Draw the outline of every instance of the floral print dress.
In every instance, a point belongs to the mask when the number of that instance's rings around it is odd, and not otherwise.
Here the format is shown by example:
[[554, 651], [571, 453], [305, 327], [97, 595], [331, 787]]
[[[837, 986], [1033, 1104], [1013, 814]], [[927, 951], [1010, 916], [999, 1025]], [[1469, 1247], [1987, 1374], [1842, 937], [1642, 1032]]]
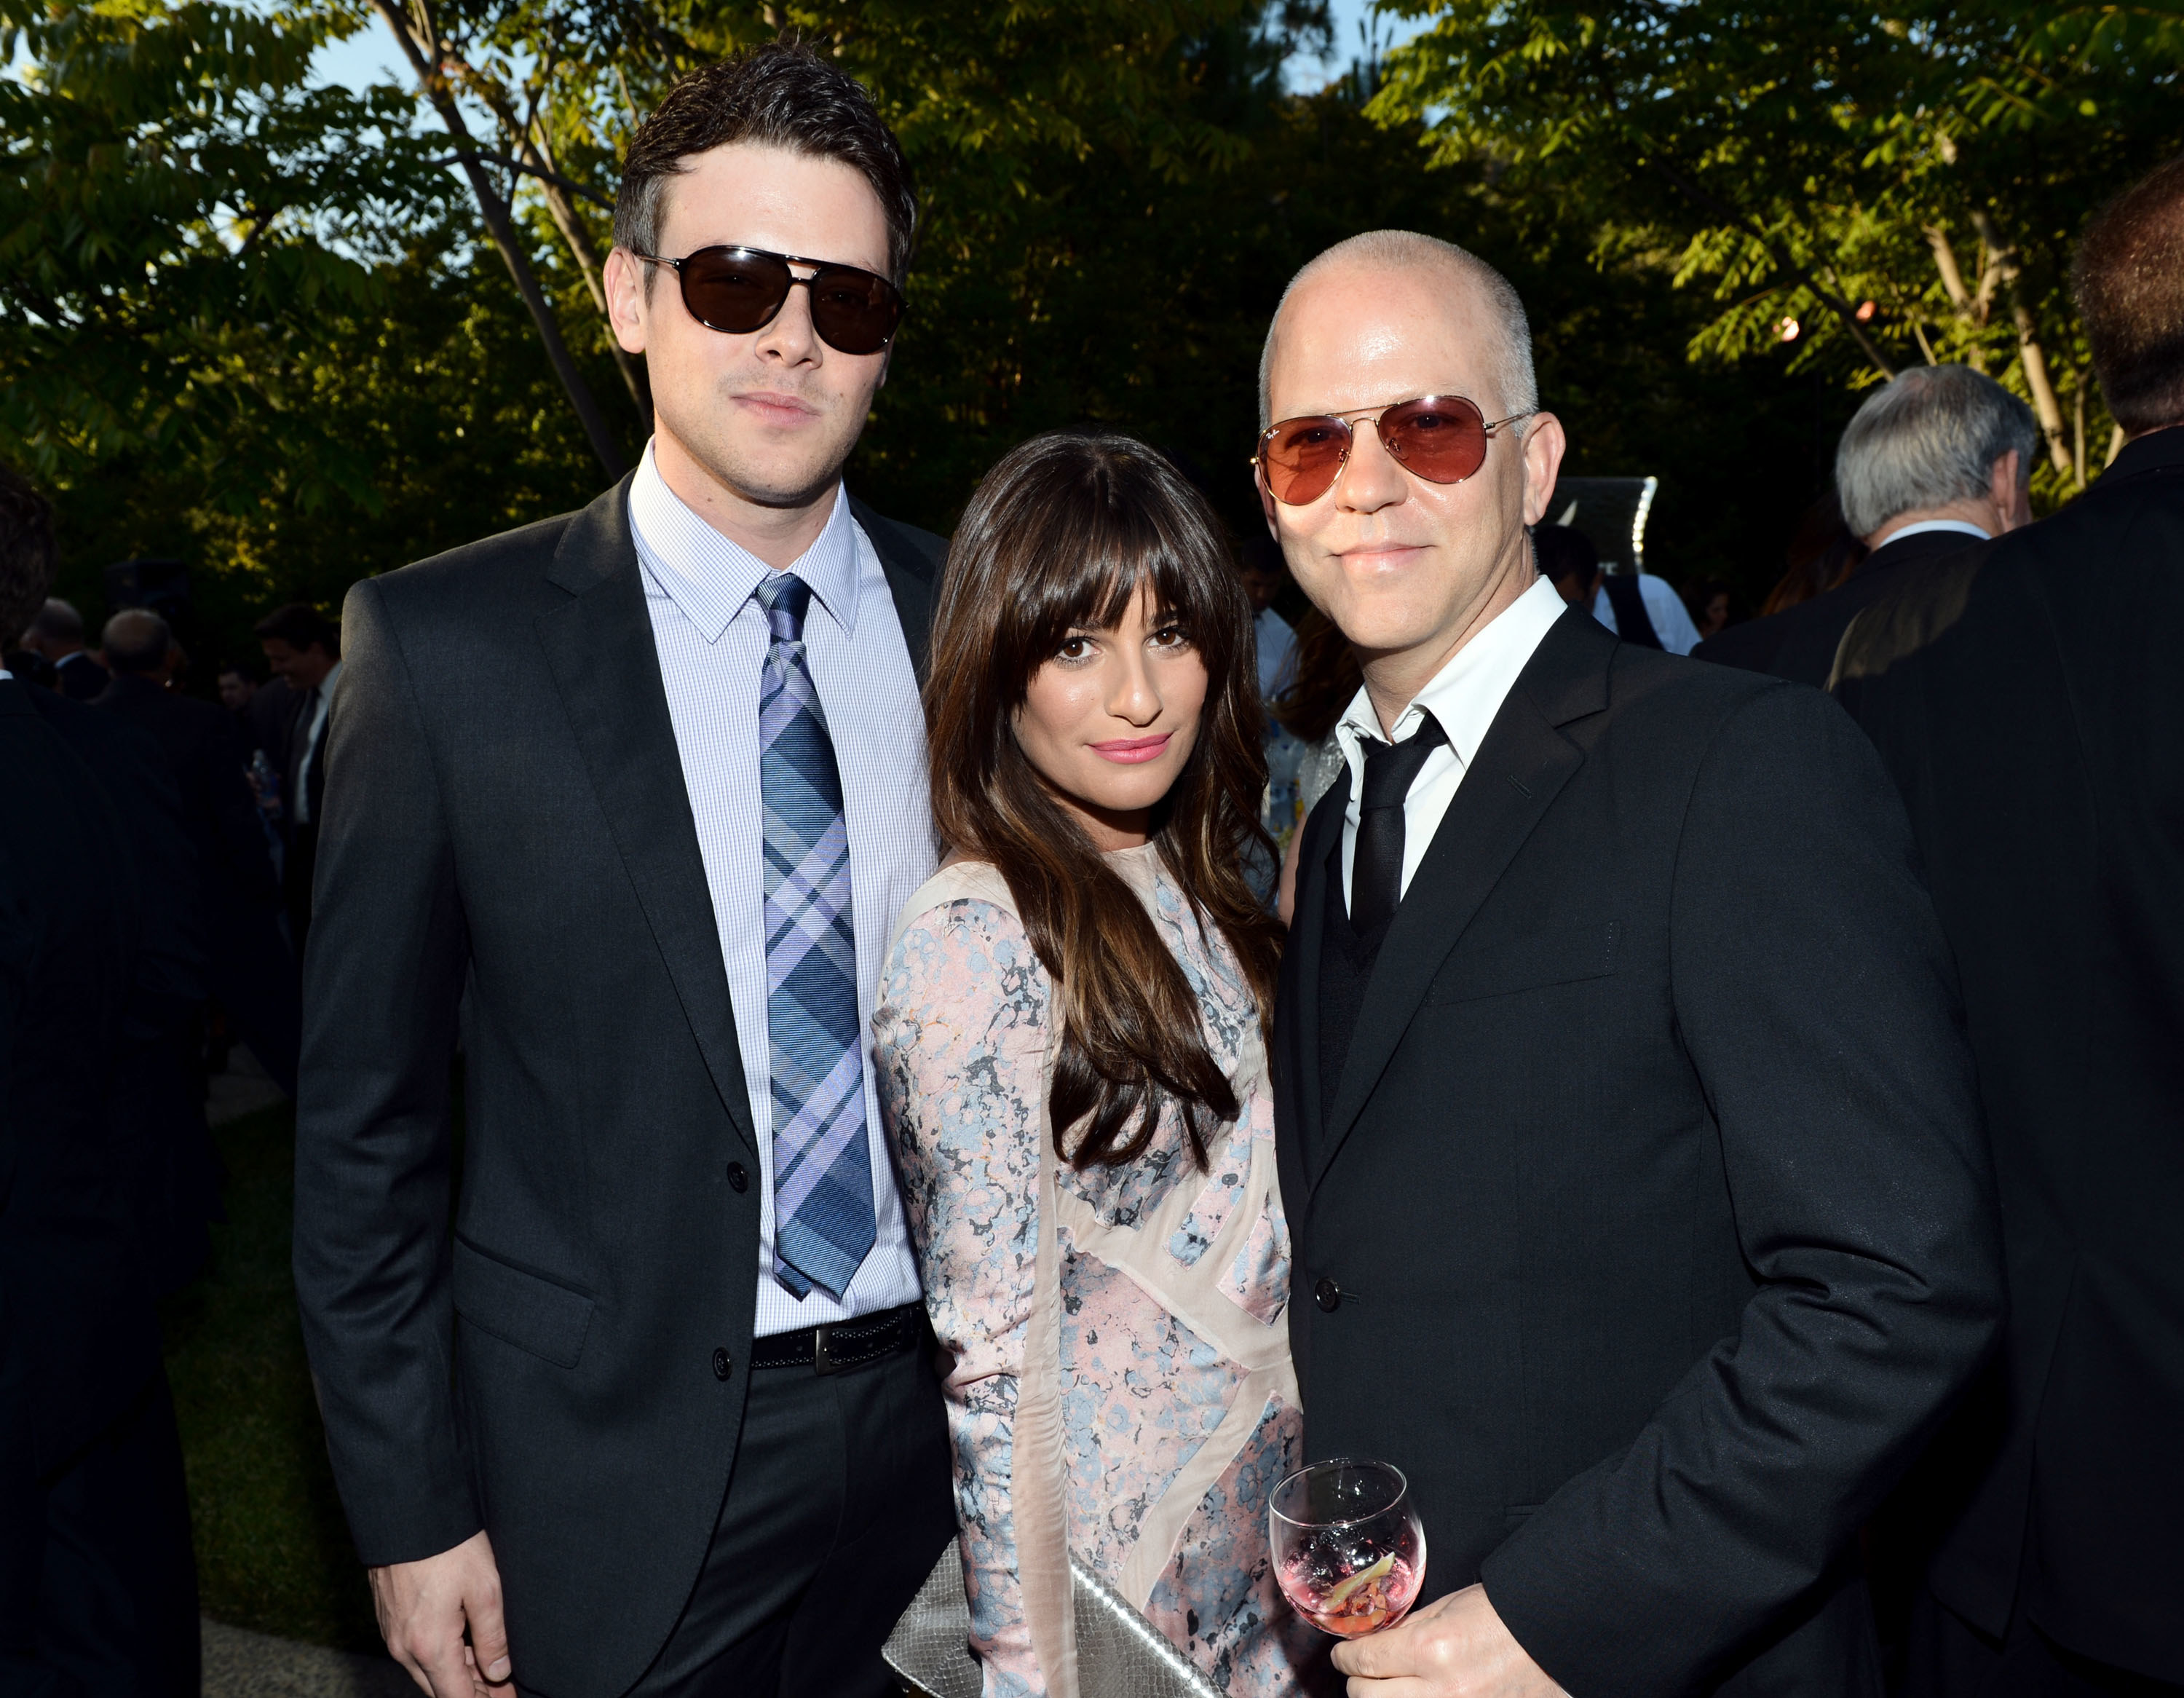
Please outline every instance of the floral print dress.
[[879, 1091], [935, 1330], [953, 1362], [946, 1383], [967, 1592], [988, 1698], [1073, 1698], [1077, 1684], [1067, 1554], [1074, 1550], [1226, 1691], [1251, 1696], [1293, 1691], [1324, 1645], [1279, 1595], [1267, 1550], [1267, 1503], [1275, 1483], [1301, 1464], [1301, 1417], [1286, 1334], [1290, 1248], [1274, 1175], [1273, 1106], [1256, 1003], [1225, 941], [1201, 925], [1152, 846], [1116, 852], [1109, 863], [1143, 898], [1199, 998], [1211, 1052], [1233, 1081], [1242, 1109], [1238, 1121], [1209, 1134], [1210, 1173], [1195, 1169], [1172, 1104], [1141, 1157], [1123, 1168], [1076, 1170], [1054, 1156], [1048, 1113], [1051, 986], [996, 869], [976, 862], [946, 867], [912, 899], [898, 926], [873, 1022]]

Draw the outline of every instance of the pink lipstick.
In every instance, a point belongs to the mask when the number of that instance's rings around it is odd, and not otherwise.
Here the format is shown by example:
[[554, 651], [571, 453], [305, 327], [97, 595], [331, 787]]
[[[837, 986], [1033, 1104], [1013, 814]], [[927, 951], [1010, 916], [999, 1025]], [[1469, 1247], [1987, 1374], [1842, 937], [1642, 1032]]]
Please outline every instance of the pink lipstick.
[[1150, 737], [1117, 740], [1091, 744], [1090, 747], [1107, 759], [1121, 763], [1134, 764], [1145, 762], [1158, 757], [1164, 751], [1173, 734], [1161, 734]]

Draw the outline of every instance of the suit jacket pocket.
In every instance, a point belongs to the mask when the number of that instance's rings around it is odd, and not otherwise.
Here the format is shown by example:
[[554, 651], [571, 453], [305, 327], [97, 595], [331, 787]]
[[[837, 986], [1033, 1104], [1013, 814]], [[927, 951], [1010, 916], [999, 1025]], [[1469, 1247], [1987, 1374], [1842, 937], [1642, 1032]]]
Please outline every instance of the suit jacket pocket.
[[1618, 921], [1594, 921], [1580, 924], [1546, 929], [1520, 939], [1468, 948], [1460, 942], [1434, 980], [1426, 1000], [1432, 1004], [1456, 1003], [1609, 975], [1615, 972], [1622, 928]]
[[454, 1308], [465, 1321], [504, 1341], [566, 1369], [577, 1366], [596, 1300], [591, 1296], [515, 1265], [473, 1246], [458, 1234], [453, 1244], [452, 1289]]

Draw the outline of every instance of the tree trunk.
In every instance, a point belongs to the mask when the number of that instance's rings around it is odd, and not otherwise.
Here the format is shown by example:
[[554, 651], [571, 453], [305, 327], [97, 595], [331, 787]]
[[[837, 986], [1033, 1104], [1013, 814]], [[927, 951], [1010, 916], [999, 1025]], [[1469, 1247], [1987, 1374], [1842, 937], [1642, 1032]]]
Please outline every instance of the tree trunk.
[[[566, 188], [550, 178], [541, 178], [541, 187], [549, 210], [576, 260], [607, 330], [609, 345], [644, 428], [649, 433], [653, 416], [647, 372], [642, 361], [622, 349], [614, 335], [603, 282], [604, 260]], [[521, 152], [547, 170], [560, 175], [543, 139], [526, 134], [520, 137]]]
[[2003, 243], [1987, 211], [1980, 208], [1972, 213], [1974, 222], [1993, 258], [2009, 297], [2013, 317], [2018, 334], [2020, 359], [2038, 421], [2048, 444], [2051, 462], [2060, 472], [2069, 474], [2072, 464], [2064, 440], [2061, 411], [2030, 310], [2024, 299], [2020, 276], [2014, 249]]
[[434, 51], [429, 60], [419, 44], [414, 21], [406, 15], [401, 0], [372, 0], [402, 47], [421, 88], [443, 126], [461, 149], [461, 163], [488, 233], [533, 319], [540, 340], [594, 453], [609, 478], [619, 480], [627, 470], [621, 450], [564, 340], [557, 321], [515, 232], [509, 209], [476, 158], [474, 141], [437, 66], [437, 43], [427, 30], [426, 42]]
[[[1959, 321], [1975, 332], [1985, 326], [1984, 300], [1989, 291], [1988, 277], [1983, 277], [1981, 300], [1977, 304], [1966, 287], [1955, 253], [1945, 230], [1937, 226], [1927, 226], [1924, 231], [1944, 288]], [[1986, 372], [1985, 350], [1975, 339], [1969, 348], [1967, 362], [1975, 371]]]
[[2085, 488], [2086, 478], [2085, 372], [2081, 370], [2074, 372], [2073, 448], [2073, 466], [2075, 486], [2080, 491]]

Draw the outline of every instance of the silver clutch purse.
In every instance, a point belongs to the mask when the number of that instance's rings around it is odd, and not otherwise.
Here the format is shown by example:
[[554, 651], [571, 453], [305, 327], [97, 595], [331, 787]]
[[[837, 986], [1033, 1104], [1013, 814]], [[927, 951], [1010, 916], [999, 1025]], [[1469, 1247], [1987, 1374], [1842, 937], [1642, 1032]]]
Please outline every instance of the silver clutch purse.
[[[1223, 1698], [1220, 1691], [1166, 1637], [1072, 1552], [1070, 1560], [1080, 1698]], [[958, 1546], [951, 1540], [882, 1649], [887, 1664], [922, 1698], [982, 1698], [982, 1667], [969, 1647], [969, 1613]]]

